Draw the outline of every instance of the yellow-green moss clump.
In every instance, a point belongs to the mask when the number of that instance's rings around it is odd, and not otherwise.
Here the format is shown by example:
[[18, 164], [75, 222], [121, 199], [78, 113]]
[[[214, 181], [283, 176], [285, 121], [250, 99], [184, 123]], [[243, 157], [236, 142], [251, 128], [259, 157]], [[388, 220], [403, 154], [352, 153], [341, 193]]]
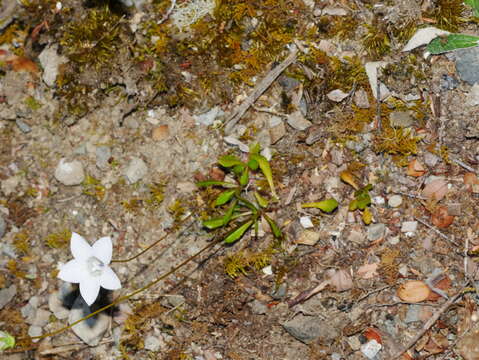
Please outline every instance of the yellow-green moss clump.
[[247, 275], [248, 271], [255, 270], [259, 270], [270, 264], [273, 253], [273, 248], [269, 248], [262, 251], [256, 252], [244, 251], [240, 251], [234, 254], [227, 256], [224, 261], [224, 266], [226, 274], [232, 278], [237, 278], [240, 274]]
[[435, 26], [442, 29], [452, 32], [458, 32], [460, 26], [466, 22], [466, 19], [462, 16], [465, 9], [464, 2], [463, 0], [436, 0], [434, 4], [433, 8], [425, 14], [425, 17], [431, 18], [435, 20]]
[[52, 248], [62, 248], [67, 247], [70, 241], [71, 237], [71, 231], [67, 229], [64, 229], [57, 232], [53, 233], [52, 233], [46, 236], [45, 241], [46, 245]]

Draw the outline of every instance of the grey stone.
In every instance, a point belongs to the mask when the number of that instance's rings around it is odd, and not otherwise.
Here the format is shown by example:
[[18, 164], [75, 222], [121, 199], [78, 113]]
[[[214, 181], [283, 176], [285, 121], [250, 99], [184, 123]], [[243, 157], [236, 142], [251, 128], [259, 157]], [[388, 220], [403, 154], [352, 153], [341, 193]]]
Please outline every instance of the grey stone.
[[20, 130], [24, 133], [28, 133], [31, 132], [32, 129], [31, 128], [27, 123], [22, 120], [18, 118], [16, 120], [16, 124]]
[[147, 350], [155, 352], [160, 350], [162, 343], [158, 337], [149, 335], [150, 336], [147, 336], [144, 342], [144, 348]]
[[58, 44], [55, 44], [45, 47], [38, 57], [42, 66], [43, 70], [42, 79], [47, 85], [51, 87], [55, 85], [55, 81], [59, 72], [59, 66], [67, 61], [66, 57], [58, 55]]
[[354, 94], [354, 98], [353, 96], [354, 102], [359, 108], [361, 108], [366, 109], [370, 107], [370, 102], [369, 104], [368, 96], [366, 92], [363, 88], [359, 88]]
[[176, 294], [172, 295], [167, 296], [167, 300], [170, 306], [174, 307], [178, 307], [184, 304], [185, 303], [185, 299], [184, 296]]
[[390, 114], [390, 122], [391, 126], [396, 127], [409, 127], [413, 124], [414, 120], [410, 113], [406, 111], [395, 111]]
[[479, 47], [473, 47], [471, 48], [456, 51], [456, 70], [460, 78], [464, 81], [473, 86], [477, 82], [479, 82]]
[[357, 141], [348, 140], [345, 144], [346, 148], [347, 148], [356, 152], [356, 153], [360, 153], [367, 148], [367, 143], [364, 141], [360, 141], [362, 140]]
[[308, 129], [312, 124], [309, 120], [305, 119], [301, 112], [301, 111], [298, 110], [288, 115], [287, 121], [289, 125], [295, 129], [300, 131]]
[[282, 325], [288, 333], [298, 340], [306, 344], [309, 344], [317, 340], [321, 343], [326, 344], [337, 338], [340, 334], [338, 330], [330, 325], [319, 317], [314, 316], [310, 317], [301, 314], [290, 320], [282, 324]]
[[279, 83], [283, 88], [286, 92], [288, 92], [295, 89], [296, 88], [300, 85], [300, 81], [296, 79], [285, 75], [281, 75], [278, 80]]
[[39, 308], [36, 312], [35, 317], [33, 321], [33, 325], [38, 325], [36, 326], [42, 327], [48, 324], [52, 313], [50, 311], [43, 309]]
[[255, 299], [255, 300], [251, 302], [248, 304], [251, 308], [252, 313], [258, 315], [262, 315], [267, 313], [268, 309], [268, 307], [264, 304], [258, 300]]
[[61, 183], [68, 186], [79, 185], [84, 181], [85, 176], [83, 166], [81, 162], [77, 160], [70, 162], [66, 161], [66, 159], [62, 158], [56, 168], [54, 175], [57, 180]]
[[193, 116], [197, 125], [202, 125], [209, 126], [213, 124], [216, 119], [224, 114], [220, 107], [216, 106], [205, 113]]
[[402, 197], [399, 195], [394, 195], [390, 197], [388, 201], [388, 205], [393, 208], [397, 208], [397, 207], [401, 206], [402, 202]]
[[417, 229], [418, 223], [417, 221], [407, 221], [402, 223], [401, 232], [407, 233], [408, 232], [414, 233]]
[[33, 325], [29, 327], [28, 331], [28, 335], [31, 337], [39, 336], [42, 335], [42, 329], [41, 327], [36, 325]]
[[124, 174], [126, 177], [129, 183], [132, 184], [137, 182], [143, 178], [148, 172], [148, 168], [144, 161], [140, 158], [136, 157], [133, 157], [124, 172]]
[[59, 297], [59, 293], [58, 292], [54, 292], [49, 295], [48, 304], [50, 311], [54, 314], [57, 319], [65, 319], [68, 317], [69, 313], [69, 309], [65, 307], [63, 303]]
[[381, 238], [385, 236], [386, 231], [386, 227], [384, 224], [378, 223], [377, 224], [373, 224], [369, 225], [367, 233], [368, 240], [373, 241], [379, 240]]
[[0, 309], [1, 309], [11, 301], [15, 295], [16, 295], [17, 291], [16, 285], [11, 285], [10, 287], [6, 288], [0, 290]]
[[404, 321], [406, 323], [411, 323], [415, 322], [420, 321], [419, 315], [420, 311], [420, 306], [416, 305], [409, 305], [408, 308]]
[[110, 147], [106, 146], [100, 146], [95, 149], [96, 158], [96, 166], [100, 169], [104, 170], [104, 169], [108, 168], [109, 164], [108, 162], [111, 156], [111, 151]]
[[271, 294], [272, 298], [276, 300], [280, 300], [286, 296], [287, 290], [287, 285], [286, 283], [282, 283], [276, 288], [275, 286], [275, 288]]
[[271, 140], [271, 144], [275, 144], [277, 142], [282, 138], [283, 138], [286, 133], [286, 128], [283, 121], [278, 117], [273, 117], [275, 118], [270, 119], [270, 126], [269, 131]]
[[427, 166], [432, 167], [436, 166], [440, 159], [438, 156], [429, 152], [425, 152], [424, 159], [424, 161]]
[[132, 116], [128, 116], [124, 121], [123, 123], [125, 127], [135, 130], [138, 129], [139, 125], [139, 122]]
[[[73, 332], [84, 342], [90, 346], [94, 346], [98, 345], [110, 325], [111, 319], [104, 311], [94, 316], [77, 324], [72, 327]], [[90, 314], [92, 311], [96, 310], [96, 306], [91, 309], [79, 295], [76, 299], [70, 312], [69, 320], [69, 324], [71, 324]]]
[[2, 216], [0, 216], [0, 240], [3, 237], [6, 231], [6, 223]]

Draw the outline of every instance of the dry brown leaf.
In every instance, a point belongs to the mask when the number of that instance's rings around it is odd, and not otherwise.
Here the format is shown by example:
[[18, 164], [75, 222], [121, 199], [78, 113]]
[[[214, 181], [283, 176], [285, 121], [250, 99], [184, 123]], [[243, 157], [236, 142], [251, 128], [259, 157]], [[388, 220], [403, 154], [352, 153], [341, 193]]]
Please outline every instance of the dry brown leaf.
[[415, 177], [419, 177], [424, 175], [426, 173], [426, 169], [424, 167], [417, 159], [414, 159], [409, 162], [407, 170], [407, 175]]
[[356, 190], [360, 189], [359, 188], [358, 184], [356, 183], [354, 175], [350, 172], [346, 170], [340, 173], [340, 179], [344, 182], [350, 185]]
[[332, 286], [339, 292], [351, 289], [353, 285], [353, 283], [352, 278], [348, 270], [342, 269], [337, 270], [335, 269], [329, 269], [326, 274], [329, 279], [329, 284]]
[[429, 296], [431, 291], [427, 285], [422, 281], [415, 280], [411, 280], [404, 283], [398, 288], [397, 293], [398, 297], [405, 302], [414, 303], [420, 302], [426, 300]]
[[28, 72], [35, 75], [39, 72], [38, 66], [31, 60], [25, 57], [21, 56], [17, 56], [6, 62], [10, 65], [11, 65], [13, 70], [17, 72], [23, 71]]
[[435, 179], [427, 184], [424, 188], [422, 192], [422, 195], [427, 198], [431, 200], [436, 200], [438, 201], [444, 198], [448, 190], [448, 186], [447, 182], [443, 179]]
[[467, 191], [473, 191], [473, 188], [478, 186], [479, 184], [479, 180], [476, 174], [471, 172], [467, 172], [469, 173], [465, 173], [463, 179], [464, 183], [466, 186]]
[[[440, 290], [447, 290], [451, 287], [452, 283], [449, 277], [447, 275], [442, 278], [442, 279], [435, 283], [434, 284], [434, 288], [436, 288]], [[427, 299], [429, 301], [437, 301], [441, 296], [433, 291], [431, 291], [431, 292]]]
[[431, 223], [440, 228], [445, 228], [449, 226], [453, 223], [454, 219], [454, 216], [449, 215], [448, 212], [447, 207], [443, 206], [441, 206], [436, 209], [431, 215]]
[[367, 264], [363, 265], [358, 269], [357, 274], [360, 278], [365, 279], [370, 279], [375, 277], [378, 275], [377, 271], [378, 267], [378, 263], [373, 263], [371, 264]]

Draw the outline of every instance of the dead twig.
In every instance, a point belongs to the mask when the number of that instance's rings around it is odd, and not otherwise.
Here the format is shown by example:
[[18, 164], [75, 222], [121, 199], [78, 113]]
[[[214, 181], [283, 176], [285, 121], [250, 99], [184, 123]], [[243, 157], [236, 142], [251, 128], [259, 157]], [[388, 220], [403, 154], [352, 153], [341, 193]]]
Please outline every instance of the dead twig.
[[233, 128], [243, 116], [246, 112], [255, 102], [269, 87], [276, 78], [291, 64], [296, 60], [298, 51], [296, 46], [290, 53], [286, 59], [278, 65], [272, 69], [270, 71], [262, 81], [258, 84], [250, 95], [234, 110], [230, 116], [225, 122], [225, 132], [230, 133]]
[[441, 237], [446, 240], [450, 242], [457, 247], [459, 246], [458, 244], [433, 226], [429, 224], [425, 221], [417, 217], [414, 217], [415, 221], [416, 220], [425, 226], [432, 230]]
[[162, 19], [160, 19], [157, 23], [158, 25], [161, 24], [167, 20], [171, 14], [176, 5], [176, 0], [172, 0], [170, 7], [165, 14]]
[[467, 283], [463, 285], [459, 291], [447, 301], [443, 304], [439, 310], [435, 312], [431, 318], [425, 323], [423, 327], [408, 343], [408, 344], [395, 354], [393, 355], [393, 359], [398, 359], [406, 352], [417, 343], [417, 342], [434, 324], [445, 311], [457, 300], [463, 295], [463, 292], [466, 287]]

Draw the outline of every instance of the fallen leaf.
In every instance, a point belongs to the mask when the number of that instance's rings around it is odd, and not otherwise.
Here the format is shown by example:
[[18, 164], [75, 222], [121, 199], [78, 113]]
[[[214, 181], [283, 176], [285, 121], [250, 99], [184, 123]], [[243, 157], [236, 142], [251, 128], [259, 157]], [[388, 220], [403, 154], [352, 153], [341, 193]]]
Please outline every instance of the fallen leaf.
[[[449, 277], [446, 275], [440, 280], [434, 284], [434, 287], [440, 290], [447, 290], [451, 287], [452, 283]], [[431, 292], [427, 299], [429, 301], [437, 301], [441, 296], [432, 290]]]
[[443, 206], [441, 206], [436, 209], [431, 215], [431, 223], [440, 228], [445, 228], [449, 226], [453, 223], [454, 219], [454, 216], [449, 215], [448, 212], [447, 207]]
[[415, 177], [419, 177], [424, 175], [426, 173], [426, 169], [424, 167], [417, 159], [414, 159], [409, 162], [407, 171], [407, 175]]
[[31, 60], [25, 57], [21, 56], [17, 56], [6, 62], [10, 65], [11, 65], [13, 70], [17, 72], [23, 71], [28, 72], [35, 75], [39, 72], [38, 66]]
[[364, 331], [363, 335], [368, 341], [372, 340], [376, 340], [378, 342], [376, 343], [382, 344], [382, 339], [380, 334], [376, 329], [372, 328], [368, 328]]
[[479, 185], [479, 180], [476, 174], [471, 172], [467, 172], [469, 173], [465, 173], [463, 179], [464, 183], [466, 186], [467, 191], [471, 192], [472, 190], [473, 192], [473, 187]]
[[354, 175], [350, 172], [346, 170], [340, 173], [340, 179], [344, 182], [350, 185], [356, 190], [360, 189], [356, 182], [355, 179]]
[[360, 278], [365, 279], [370, 279], [375, 277], [378, 275], [377, 271], [378, 267], [378, 263], [373, 263], [371, 264], [367, 264], [363, 265], [357, 270], [357, 274]]
[[397, 291], [397, 294], [400, 299], [406, 302], [413, 303], [421, 302], [427, 299], [431, 291], [427, 285], [422, 281], [415, 280], [411, 280], [404, 283], [400, 285]]
[[350, 274], [347, 270], [343, 269], [335, 270], [337, 269], [331, 269], [327, 271], [327, 276], [329, 279], [329, 283], [339, 292], [351, 289], [353, 285], [353, 283], [352, 278]]
[[449, 34], [449, 32], [444, 30], [439, 29], [434, 27], [427, 27], [417, 30], [417, 31], [408, 42], [402, 51], [404, 52], [412, 50], [423, 45], [427, 45], [434, 39], [439, 36]]
[[438, 201], [444, 198], [448, 190], [448, 186], [447, 182], [443, 179], [435, 179], [427, 184], [424, 188], [422, 192], [422, 195], [427, 198], [431, 200], [436, 200]]

